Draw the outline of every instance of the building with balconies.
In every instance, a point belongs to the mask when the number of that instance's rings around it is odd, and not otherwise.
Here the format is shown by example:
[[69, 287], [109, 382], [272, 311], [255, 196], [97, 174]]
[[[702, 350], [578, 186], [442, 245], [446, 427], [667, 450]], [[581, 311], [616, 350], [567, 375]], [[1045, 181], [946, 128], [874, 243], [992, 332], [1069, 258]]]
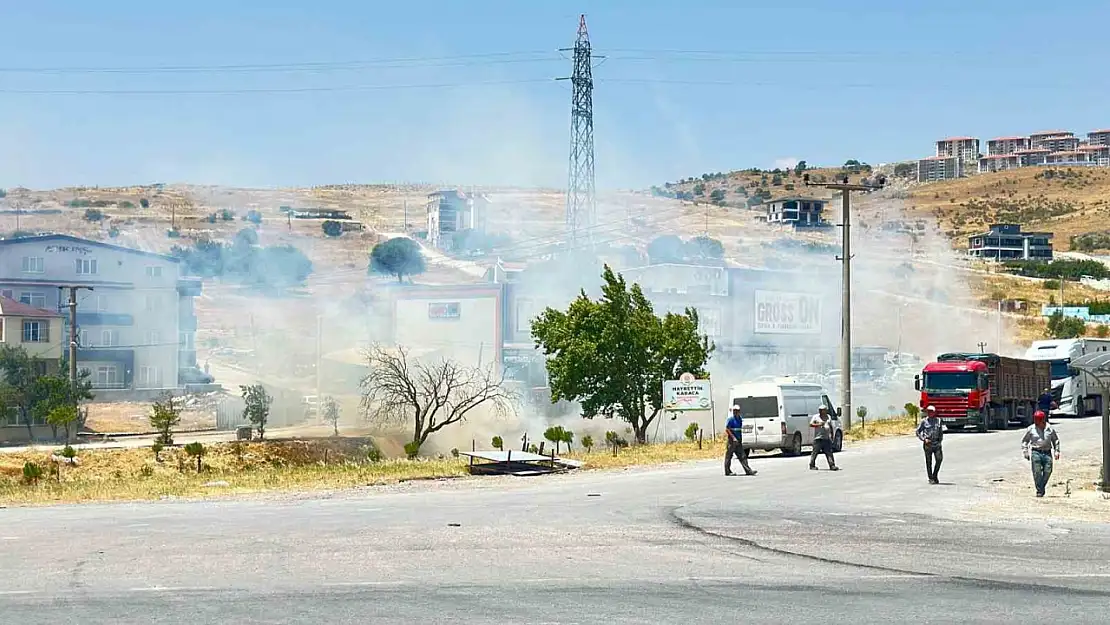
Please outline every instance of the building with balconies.
[[1055, 130], [1035, 133], [1030, 135], [1030, 148], [1037, 149], [1046, 149], [1052, 152], [1057, 152], [1074, 151], [1079, 147], [1080, 141], [1072, 132]]
[[[185, 278], [178, 258], [60, 234], [0, 240], [0, 295], [37, 309], [66, 310], [70, 287], [77, 286], [77, 367], [88, 371], [99, 398], [113, 393], [152, 392], [180, 388], [189, 383], [202, 381], [205, 376], [197, 368], [194, 338], [197, 326], [192, 300], [201, 293], [201, 281]], [[68, 315], [64, 316], [64, 332], [68, 333]]]
[[1099, 130], [1094, 130], [1087, 133], [1087, 143], [1092, 146], [1110, 146], [1110, 129], [1097, 129]]
[[950, 137], [936, 142], [936, 157], [955, 157], [967, 163], [972, 163], [976, 162], [980, 154], [980, 143], [979, 139], [972, 137]]
[[1018, 154], [1010, 153], [1004, 154], [994, 154], [981, 157], [978, 164], [978, 174], [986, 173], [998, 171], [1002, 171], [1021, 167], [1021, 159]]
[[959, 178], [964, 176], [965, 169], [963, 160], [954, 156], [932, 156], [918, 160], [917, 176], [918, 182], [924, 183]]
[[1013, 260], [1030, 260], [1051, 261], [1053, 257], [1052, 245], [1051, 241], [1053, 234], [1049, 232], [1022, 232], [1019, 224], [996, 224], [991, 226], [988, 232], [969, 237], [968, 254], [973, 257], [1000, 261]]
[[1005, 155], [1012, 154], [1020, 150], [1030, 149], [1030, 141], [1029, 137], [1019, 136], [1009, 136], [1007, 137], [1000, 137], [988, 140], [988, 156]]
[[788, 225], [797, 228], [830, 226], [824, 217], [824, 211], [827, 201], [819, 199], [800, 197], [785, 197], [766, 202], [766, 223]]

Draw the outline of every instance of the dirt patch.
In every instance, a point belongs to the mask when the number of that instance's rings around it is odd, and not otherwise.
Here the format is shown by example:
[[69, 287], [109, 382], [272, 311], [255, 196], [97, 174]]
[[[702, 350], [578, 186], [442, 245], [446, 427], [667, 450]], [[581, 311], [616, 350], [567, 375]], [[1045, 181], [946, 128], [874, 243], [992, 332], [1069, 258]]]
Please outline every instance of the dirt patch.
[[1021, 467], [981, 485], [992, 495], [968, 511], [968, 515], [977, 519], [984, 518], [1053, 519], [1095, 522], [1110, 522], [1110, 494], [1099, 491], [1096, 485], [1099, 479], [1101, 457], [1098, 453], [1090, 452], [1071, 457], [1065, 456], [1054, 463], [1054, 469], [1045, 497], [1036, 499], [1030, 468], [1023, 463]]

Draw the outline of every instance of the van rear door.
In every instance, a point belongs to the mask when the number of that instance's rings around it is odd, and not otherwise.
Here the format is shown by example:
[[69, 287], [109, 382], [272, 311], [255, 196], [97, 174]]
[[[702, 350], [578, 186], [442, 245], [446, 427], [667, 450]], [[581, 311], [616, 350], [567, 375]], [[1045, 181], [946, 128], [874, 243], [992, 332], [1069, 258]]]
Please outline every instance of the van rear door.
[[779, 398], [775, 396], [747, 396], [733, 399], [733, 405], [739, 406], [744, 420], [743, 434], [746, 447], [773, 449], [782, 444], [782, 419], [779, 412]]

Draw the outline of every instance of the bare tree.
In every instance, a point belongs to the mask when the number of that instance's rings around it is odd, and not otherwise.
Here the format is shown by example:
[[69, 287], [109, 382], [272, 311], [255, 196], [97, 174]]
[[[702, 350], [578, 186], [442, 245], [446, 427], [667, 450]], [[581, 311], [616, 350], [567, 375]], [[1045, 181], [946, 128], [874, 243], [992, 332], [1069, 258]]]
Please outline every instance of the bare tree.
[[453, 360], [442, 358], [432, 361], [415, 359], [405, 347], [392, 348], [373, 346], [365, 352], [370, 372], [361, 381], [362, 396], [361, 407], [368, 421], [375, 423], [409, 423], [412, 427], [412, 441], [405, 449], [413, 457], [430, 435], [450, 425], [463, 421], [468, 412], [485, 405], [499, 415], [511, 411], [516, 398], [515, 393], [504, 386], [504, 376], [495, 372], [493, 368], [485, 369], [465, 366]]

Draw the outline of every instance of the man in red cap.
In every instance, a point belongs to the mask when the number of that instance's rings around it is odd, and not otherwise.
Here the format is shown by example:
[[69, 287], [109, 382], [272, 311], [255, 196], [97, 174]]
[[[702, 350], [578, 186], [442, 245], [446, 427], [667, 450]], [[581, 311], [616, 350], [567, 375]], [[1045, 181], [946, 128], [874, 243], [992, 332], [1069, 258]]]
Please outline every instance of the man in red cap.
[[1031, 461], [1032, 471], [1036, 492], [1036, 497], [1043, 497], [1053, 469], [1053, 461], [1059, 459], [1059, 438], [1054, 428], [1047, 423], [1045, 411], [1037, 410], [1034, 414], [1034, 423], [1028, 427], [1022, 439], [1022, 448], [1025, 459]]
[[935, 406], [929, 405], [926, 409], [926, 415], [917, 426], [916, 435], [923, 444], [928, 479], [930, 484], [939, 484], [939, 472], [943, 459], [942, 443], [943, 439], [943, 425], [936, 413]]

